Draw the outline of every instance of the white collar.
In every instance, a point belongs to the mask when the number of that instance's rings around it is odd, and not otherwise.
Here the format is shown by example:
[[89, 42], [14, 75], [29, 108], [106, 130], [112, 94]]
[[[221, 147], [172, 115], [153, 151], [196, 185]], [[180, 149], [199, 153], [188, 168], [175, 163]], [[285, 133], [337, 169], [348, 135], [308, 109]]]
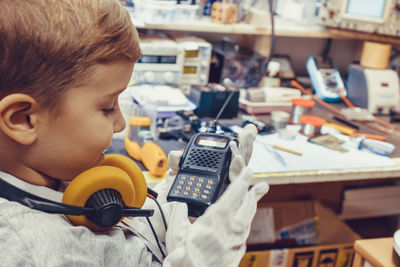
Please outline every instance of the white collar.
[[63, 194], [62, 192], [59, 192], [44, 186], [40, 186], [31, 184], [24, 181], [10, 174], [0, 171], [0, 179], [1, 179], [7, 182], [20, 189], [25, 191], [43, 198], [49, 199], [54, 201], [61, 202]]

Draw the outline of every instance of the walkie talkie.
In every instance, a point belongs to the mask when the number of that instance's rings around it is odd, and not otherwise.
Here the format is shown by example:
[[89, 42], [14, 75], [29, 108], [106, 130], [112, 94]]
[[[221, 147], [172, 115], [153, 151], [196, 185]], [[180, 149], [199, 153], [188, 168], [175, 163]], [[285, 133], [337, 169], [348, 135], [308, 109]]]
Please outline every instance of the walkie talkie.
[[207, 208], [218, 199], [229, 183], [229, 170], [232, 154], [229, 145], [229, 141], [238, 141], [235, 136], [216, 133], [217, 121], [220, 116], [235, 92], [232, 91], [225, 102], [212, 124], [208, 127], [206, 132], [193, 135], [189, 141], [185, 149], [179, 164], [179, 170], [167, 197], [167, 201], [177, 201], [187, 203], [188, 207], [189, 216], [196, 217], [202, 215]]

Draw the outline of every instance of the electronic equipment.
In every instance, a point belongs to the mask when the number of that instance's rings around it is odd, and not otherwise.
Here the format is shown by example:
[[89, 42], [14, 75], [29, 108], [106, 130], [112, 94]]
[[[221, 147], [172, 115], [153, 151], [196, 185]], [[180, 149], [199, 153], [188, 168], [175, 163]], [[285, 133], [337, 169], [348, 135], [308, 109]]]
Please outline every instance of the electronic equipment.
[[396, 111], [400, 111], [400, 96], [399, 79], [396, 71], [389, 69], [366, 69], [357, 64], [351, 64], [348, 69], [347, 86], [348, 98], [352, 103], [358, 107], [367, 109], [371, 114], [389, 114], [391, 110]]
[[335, 1], [323, 0], [319, 12], [319, 20], [321, 24], [331, 27], [339, 28], [357, 31], [396, 36], [400, 36], [400, 4], [398, 0], [339, 0]]
[[124, 140], [125, 149], [129, 156], [133, 158], [138, 161], [141, 161], [146, 168], [153, 175], [157, 176], [161, 176], [165, 174], [168, 168], [167, 165], [167, 157], [164, 151], [160, 146], [153, 142], [153, 138], [150, 131], [151, 119], [148, 117], [131, 116], [129, 123], [128, 132]]
[[220, 84], [210, 84], [206, 86], [193, 86], [188, 97], [197, 107], [194, 111], [197, 116], [201, 118], [208, 117], [212, 118], [216, 117], [231, 92], [233, 92], [233, 96], [221, 115], [221, 118], [233, 118], [238, 114], [239, 89], [232, 87], [227, 87]]
[[130, 159], [122, 155], [112, 154], [108, 154], [99, 166], [90, 169], [80, 174], [69, 183], [63, 195], [62, 203], [43, 198], [27, 192], [10, 184], [0, 177], [0, 197], [17, 202], [30, 208], [49, 213], [62, 214], [66, 215], [74, 225], [83, 225], [94, 231], [108, 230], [120, 221], [124, 217], [149, 217], [153, 215], [154, 210], [140, 209], [144, 203], [147, 195], [146, 181], [139, 167]]
[[318, 56], [312, 56], [308, 58], [306, 64], [306, 68], [311, 80], [313, 87], [315, 91], [315, 95], [319, 98], [327, 102], [339, 102], [341, 99], [341, 97], [346, 97], [345, 85], [337, 68], [332, 59], [333, 58]]
[[132, 78], [133, 83], [138, 84], [144, 84], [146, 83], [156, 85], [171, 85], [175, 86], [179, 85], [181, 77], [181, 71], [183, 64], [183, 55], [182, 51], [178, 46], [176, 42], [164, 36], [144, 36], [140, 38], [140, 45], [142, 56], [135, 65]]
[[175, 38], [179, 48], [183, 51], [183, 60], [182, 71], [180, 81], [180, 85], [205, 85], [208, 83], [209, 75], [210, 64], [212, 49], [212, 45], [208, 42], [203, 39], [197, 37], [191, 36], [181, 37]]
[[213, 43], [213, 48], [211, 60], [209, 79], [209, 83], [215, 83], [231, 85], [240, 88], [258, 87], [262, 78], [266, 72], [266, 59], [256, 52], [240, 46], [230, 40], [224, 39], [222, 42]]
[[187, 203], [188, 207], [189, 216], [197, 217], [203, 214], [206, 209], [213, 204], [226, 188], [229, 183], [229, 170], [232, 154], [229, 145], [230, 140], [238, 142], [237, 137], [230, 135], [216, 134], [217, 121], [225, 108], [235, 93], [231, 92], [213, 123], [208, 128], [206, 132], [193, 135], [186, 147], [179, 163], [179, 170], [167, 197], [167, 201], [178, 201]]

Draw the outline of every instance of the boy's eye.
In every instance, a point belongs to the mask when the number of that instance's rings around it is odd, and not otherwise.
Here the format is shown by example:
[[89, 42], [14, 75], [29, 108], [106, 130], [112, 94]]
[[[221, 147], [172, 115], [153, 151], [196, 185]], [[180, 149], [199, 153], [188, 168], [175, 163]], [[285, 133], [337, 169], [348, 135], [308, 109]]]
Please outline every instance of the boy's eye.
[[112, 108], [102, 109], [103, 113], [108, 116], [108, 115], [112, 115], [115, 111], [115, 109], [113, 106]]

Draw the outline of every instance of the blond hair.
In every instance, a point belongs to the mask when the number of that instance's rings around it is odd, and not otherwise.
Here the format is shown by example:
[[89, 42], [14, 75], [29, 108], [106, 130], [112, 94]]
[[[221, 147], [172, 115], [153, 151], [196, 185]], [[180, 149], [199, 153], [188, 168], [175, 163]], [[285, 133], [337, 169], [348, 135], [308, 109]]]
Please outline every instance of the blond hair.
[[140, 57], [139, 39], [136, 30], [131, 22], [129, 14], [117, 0], [0, 0], [0, 99], [12, 93], [20, 92], [30, 95], [41, 104], [52, 109], [56, 106], [65, 89], [90, 75], [92, 68], [98, 64], [121, 60], [128, 60], [134, 62]]

